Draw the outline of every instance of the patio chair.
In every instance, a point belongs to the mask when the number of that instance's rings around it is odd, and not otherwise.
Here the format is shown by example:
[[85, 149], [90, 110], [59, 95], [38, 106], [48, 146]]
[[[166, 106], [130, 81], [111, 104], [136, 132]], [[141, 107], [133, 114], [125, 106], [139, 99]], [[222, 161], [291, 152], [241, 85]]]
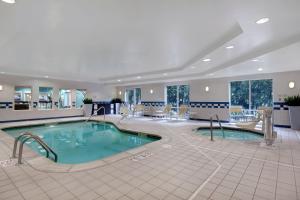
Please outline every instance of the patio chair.
[[254, 130], [256, 128], [257, 124], [263, 120], [263, 114], [264, 110], [257, 110], [256, 113], [255, 118], [253, 120], [249, 121], [241, 122], [237, 122], [236, 125], [237, 126], [240, 128], [246, 129], [249, 130]]
[[177, 120], [179, 118], [184, 119], [186, 116], [188, 112], [188, 106], [186, 105], [180, 105], [178, 113], [176, 114]]
[[144, 105], [140, 104], [138, 104], [134, 106], [133, 111], [133, 116], [137, 116], [135, 115], [139, 116], [142, 116], [144, 113]]
[[122, 105], [120, 109], [120, 114], [122, 117], [120, 120], [120, 121], [124, 119], [129, 117], [130, 111], [128, 108], [129, 107], [127, 107], [123, 105]]
[[230, 106], [229, 111], [230, 115], [230, 119], [233, 119], [235, 121], [242, 121], [244, 118], [243, 107], [241, 106]]
[[171, 116], [171, 109], [172, 109], [171, 105], [164, 105], [166, 106], [162, 109], [164, 110], [159, 110], [154, 108], [153, 106], [152, 109], [152, 117], [162, 117], [160, 118], [169, 117]]

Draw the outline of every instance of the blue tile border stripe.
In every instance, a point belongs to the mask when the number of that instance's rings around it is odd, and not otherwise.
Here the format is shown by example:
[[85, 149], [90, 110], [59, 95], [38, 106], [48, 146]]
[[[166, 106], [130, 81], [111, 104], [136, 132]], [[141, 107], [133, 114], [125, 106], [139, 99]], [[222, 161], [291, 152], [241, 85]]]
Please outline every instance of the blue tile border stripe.
[[290, 125], [286, 125], [274, 124], [274, 127], [285, 128], [291, 128], [291, 126]]
[[191, 103], [190, 101], [190, 106], [193, 108], [219, 108], [228, 109], [229, 107], [229, 102], [198, 102], [192, 101]]
[[13, 107], [13, 102], [0, 102], [0, 109], [12, 109]]
[[165, 104], [165, 102], [163, 101], [142, 101], [141, 104], [147, 106], [151, 106], [149, 105], [154, 106], [164, 106]]
[[274, 102], [273, 105], [274, 110], [289, 110], [288, 105], [284, 102]]

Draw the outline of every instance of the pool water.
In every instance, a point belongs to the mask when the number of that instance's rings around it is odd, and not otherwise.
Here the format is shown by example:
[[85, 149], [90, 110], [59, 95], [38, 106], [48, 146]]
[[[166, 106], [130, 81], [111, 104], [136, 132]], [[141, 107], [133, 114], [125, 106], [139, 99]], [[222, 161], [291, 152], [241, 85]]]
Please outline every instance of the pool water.
[[[233, 140], [258, 140], [264, 137], [263, 136], [261, 134], [249, 131], [240, 130], [224, 129], [224, 136], [221, 129], [213, 129], [213, 137], [228, 139]], [[205, 136], [209, 136], [210, 138], [211, 133], [209, 128], [198, 129], [197, 134], [199, 134]]]
[[[161, 138], [156, 137], [121, 131], [112, 124], [100, 122], [95, 122], [91, 121], [87, 122], [82, 121], [80, 122], [63, 123], [48, 125], [43, 125], [27, 127], [13, 128], [4, 129], [5, 132], [14, 137], [16, 137], [21, 133], [27, 131], [39, 136], [58, 156], [58, 163], [71, 164], [75, 164], [88, 162], [101, 159], [133, 148], [138, 147], [157, 140]], [[45, 151], [39, 144], [32, 140], [30, 140], [25, 143], [36, 152], [42, 155], [46, 155]]]

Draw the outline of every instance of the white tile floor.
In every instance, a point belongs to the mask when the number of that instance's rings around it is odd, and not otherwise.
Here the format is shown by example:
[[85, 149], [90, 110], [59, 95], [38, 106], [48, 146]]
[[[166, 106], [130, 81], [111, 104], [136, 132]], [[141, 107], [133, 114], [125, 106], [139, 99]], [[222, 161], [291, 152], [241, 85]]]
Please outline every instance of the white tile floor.
[[[213, 143], [206, 137], [196, 135], [193, 130], [197, 127], [209, 125], [202, 122], [191, 121], [171, 122], [141, 118], [126, 120], [117, 124], [120, 128], [162, 135], [163, 140], [146, 145], [139, 151], [129, 153], [123, 156], [113, 157], [96, 165], [90, 164], [90, 167], [77, 168], [77, 172], [66, 171], [65, 168], [53, 163], [47, 165], [49, 170], [45, 170], [39, 163], [47, 159], [43, 158], [37, 159], [35, 154], [27, 148], [24, 157], [26, 161], [24, 165], [0, 167], [0, 199], [60, 199], [64, 200], [71, 199], [135, 200], [139, 199], [148, 200], [157, 200], [161, 199], [172, 200], [193, 199], [197, 200], [206, 199], [222, 200], [231, 199], [277, 199], [287, 200], [300, 199], [300, 132], [284, 129], [278, 129], [278, 139], [272, 147], [267, 147], [257, 142], [241, 142], [216, 139]], [[8, 160], [11, 154], [13, 140], [0, 130], [0, 161]], [[10, 125], [17, 125], [33, 123], [44, 123], [44, 121], [30, 122], [15, 123]], [[109, 116], [108, 120], [117, 122], [117, 117]], [[139, 155], [147, 155], [143, 160]], [[8, 124], [1, 124], [2, 128]]]

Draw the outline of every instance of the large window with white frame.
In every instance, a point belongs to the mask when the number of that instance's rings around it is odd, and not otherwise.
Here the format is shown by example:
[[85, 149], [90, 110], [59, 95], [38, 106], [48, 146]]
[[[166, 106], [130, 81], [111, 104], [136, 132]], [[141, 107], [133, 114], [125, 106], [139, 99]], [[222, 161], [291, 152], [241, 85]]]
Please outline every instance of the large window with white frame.
[[272, 107], [273, 105], [273, 96], [272, 83], [272, 79], [264, 79], [262, 80], [254, 80], [236, 81], [230, 82], [230, 105], [233, 106], [241, 106], [245, 109], [251, 110], [255, 110], [259, 108], [260, 107]]
[[59, 92], [59, 97], [58, 108], [61, 109], [65, 109], [70, 108], [72, 107], [72, 103], [71, 96], [72, 96], [71, 91], [70, 89], [60, 89]]
[[126, 89], [125, 92], [125, 102], [130, 105], [139, 104], [141, 103], [141, 88], [133, 88], [129, 89]]
[[15, 88], [14, 105], [14, 109], [17, 110], [29, 110], [31, 108], [32, 94], [32, 89], [31, 87], [23, 86], [16, 86]]
[[77, 89], [75, 92], [75, 99], [76, 97], [75, 102], [75, 107], [77, 108], [81, 108], [83, 105], [83, 101], [86, 95], [87, 91], [84, 89]]
[[52, 109], [52, 102], [53, 88], [51, 87], [39, 87], [39, 97], [38, 108], [41, 109]]
[[189, 85], [173, 85], [171, 86], [166, 86], [165, 94], [165, 102], [173, 107], [173, 110], [177, 111], [180, 105], [189, 105], [190, 99], [189, 97], [190, 91]]

